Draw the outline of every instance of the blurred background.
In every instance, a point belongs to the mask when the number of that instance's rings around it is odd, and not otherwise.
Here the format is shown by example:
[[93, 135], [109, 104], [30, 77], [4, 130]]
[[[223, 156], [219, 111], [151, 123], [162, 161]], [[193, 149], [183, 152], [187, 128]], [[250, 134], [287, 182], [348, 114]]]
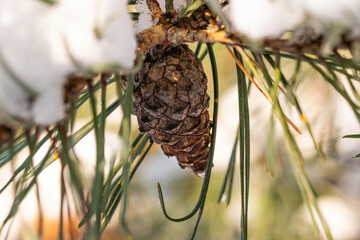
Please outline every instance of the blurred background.
[[[284, 98], [283, 107], [287, 115], [302, 131], [302, 136], [292, 131], [306, 160], [305, 168], [314, 188], [318, 195], [318, 202], [335, 240], [353, 240], [360, 239], [360, 160], [351, 157], [360, 152], [360, 140], [352, 139], [342, 139], [343, 135], [359, 133], [359, 125], [347, 104], [321, 77], [305, 64], [303, 64], [295, 91], [312, 127], [316, 140], [323, 149], [327, 156], [326, 160], [318, 156], [304, 125], [294, 109]], [[271, 118], [271, 106], [255, 87], [251, 87], [249, 99], [251, 146], [251, 162], [249, 216], [249, 239], [274, 239], [278, 240], [307, 239], [324, 239], [324, 234], [315, 228], [307, 209], [304, 205], [292, 170], [280, 127], [275, 123], [275, 136], [269, 135]], [[191, 211], [198, 199], [203, 179], [195, 175], [188, 169], [183, 170], [178, 166], [176, 158], [167, 158], [158, 146], [154, 146], [135, 175], [131, 183], [129, 205], [127, 219], [134, 239], [190, 239], [195, 223], [195, 217], [185, 222], [177, 223], [168, 221], [162, 213], [156, 186], [157, 182], [161, 183], [168, 212], [173, 217], [182, 217]], [[235, 138], [238, 125], [237, 88], [235, 64], [225, 47], [215, 44], [220, 84], [219, 116], [214, 165], [204, 212], [198, 231], [196, 239], [240, 239], [240, 188], [239, 165], [237, 161], [231, 201], [228, 206], [223, 202], [217, 202]], [[39, 190], [43, 214], [44, 234], [42, 239], [58, 239], [59, 219], [61, 166], [59, 161], [54, 161], [39, 177]], [[36, 234], [39, 217], [36, 193], [34, 188], [21, 206], [19, 213], [5, 228], [0, 235], [0, 239], [37, 239]], [[90, 132], [75, 148], [76, 154], [82, 163], [83, 174], [82, 178], [87, 179], [90, 190], [96, 158], [96, 149], [94, 133]], [[106, 151], [107, 161], [117, 150], [117, 134], [122, 114], [118, 109], [107, 118]], [[69, 220], [65, 221], [64, 232], [72, 232], [76, 240], [81, 234], [81, 229], [75, 229], [80, 221], [74, 206], [70, 206]], [[0, 219], [4, 219], [8, 213], [13, 200], [12, 188], [8, 188], [0, 197]], [[125, 239], [122, 235], [117, 214], [104, 233], [102, 239]], [[0, 171], [0, 183], [2, 187], [11, 176], [13, 167], [21, 163], [28, 154], [25, 150], [11, 166], [3, 167]], [[91, 118], [89, 104], [84, 104], [77, 114], [76, 124], [78, 128]], [[212, 97], [212, 77], [208, 56], [203, 61], [208, 78], [208, 93]], [[296, 64], [294, 60], [282, 60], [283, 73], [291, 76]], [[116, 97], [114, 86], [108, 86], [108, 101]], [[136, 118], [133, 116], [133, 139], [138, 135]], [[45, 146], [35, 157], [36, 162], [46, 150]], [[67, 234], [65, 239], [71, 239], [71, 234]]]

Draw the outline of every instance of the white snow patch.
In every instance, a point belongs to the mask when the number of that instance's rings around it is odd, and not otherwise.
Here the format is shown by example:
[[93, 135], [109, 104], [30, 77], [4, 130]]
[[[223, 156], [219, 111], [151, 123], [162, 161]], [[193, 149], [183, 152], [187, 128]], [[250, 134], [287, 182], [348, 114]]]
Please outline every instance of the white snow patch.
[[[0, 6], [0, 123], [14, 125], [13, 120], [15, 119], [21, 122], [34, 123], [42, 125], [49, 125], [64, 117], [63, 88], [67, 75], [79, 69], [74, 64], [72, 58], [84, 69], [103, 63], [115, 63], [128, 68], [132, 67], [136, 54], [136, 43], [134, 30], [130, 15], [127, 11], [127, 1], [106, 0], [102, 1], [96, 0], [62, 0], [53, 7], [37, 0], [1, 0]], [[97, 37], [95, 33], [96, 27], [101, 33], [101, 38]]]
[[[57, 24], [67, 43], [71, 53], [80, 63], [84, 64], [84, 68], [106, 62], [114, 62], [128, 68], [132, 67], [136, 54], [136, 45], [135, 34], [130, 16], [127, 10], [127, 1], [107, 0], [79, 0], [75, 1], [71, 0], [63, 0], [59, 3], [58, 10]], [[98, 38], [95, 33], [97, 30], [101, 34]], [[78, 13], [81, 9], [81, 14]]]
[[343, 27], [348, 29], [352, 31], [352, 36], [355, 37], [359, 36], [360, 32], [360, 2], [356, 0], [334, 0], [330, 1], [322, 0], [313, 1], [309, 0], [302, 1], [298, 0], [292, 0], [293, 9], [299, 9], [303, 12], [304, 18], [308, 17], [309, 21], [308, 25], [312, 26], [317, 33], [322, 34], [330, 28], [334, 27]]
[[152, 16], [151, 18], [151, 13], [147, 5], [145, 0], [139, 0], [136, 6], [136, 11], [140, 13], [139, 16], [138, 21], [139, 22], [135, 23], [135, 31], [138, 33], [142, 31], [151, 27], [157, 23], [157, 21], [153, 21]]
[[292, 0], [288, 1], [282, 0], [255, 0], [251, 1], [241, 0], [231, 1], [227, 12], [235, 30], [240, 33], [244, 34], [253, 39], [270, 38], [276, 38], [281, 36], [281, 34], [288, 30], [295, 30], [302, 25], [309, 26], [314, 29], [316, 33], [325, 35], [329, 30], [335, 27], [342, 27], [351, 30], [351, 34], [354, 38], [360, 36], [360, 15], [358, 14], [360, 10], [360, 1], [354, 0], [334, 0], [330, 1], [322, 0], [313, 1], [309, 0]]
[[186, 0], [175, 0], [173, 3], [173, 5], [174, 9], [178, 12], [183, 8], [184, 4], [184, 1]]
[[300, 16], [294, 11], [290, 11], [287, 1], [283, 0], [254, 0], [250, 1], [246, 0], [239, 0], [235, 1], [230, 1], [230, 6], [228, 9], [228, 14], [235, 30], [240, 33], [245, 34], [250, 38], [257, 39], [268, 37], [273, 38], [279, 37], [283, 32], [292, 28], [297, 24]]
[[[66, 53], [59, 34], [53, 26], [54, 17], [50, 7], [38, 1], [22, 0], [17, 1], [7, 0], [3, 0], [0, 4], [0, 53], [3, 60], [0, 65], [0, 103], [3, 107], [5, 112], [14, 117], [27, 121], [34, 121], [40, 124], [48, 124], [60, 119], [63, 115], [64, 111], [62, 95], [62, 87], [67, 73], [75, 70], [75, 68], [67, 58]], [[9, 72], [13, 73], [19, 81], [29, 89], [35, 93], [37, 97], [30, 100], [31, 94], [15, 81]], [[42, 99], [47, 95], [51, 98]], [[37, 109], [41, 109], [40, 114]]]

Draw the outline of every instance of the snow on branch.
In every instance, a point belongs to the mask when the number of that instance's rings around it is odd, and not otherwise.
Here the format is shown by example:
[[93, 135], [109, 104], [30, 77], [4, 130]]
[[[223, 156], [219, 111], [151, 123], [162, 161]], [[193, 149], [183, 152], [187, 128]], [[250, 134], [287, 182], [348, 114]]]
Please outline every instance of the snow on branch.
[[296, 31], [305, 27], [309, 27], [318, 35], [328, 35], [336, 27], [345, 29], [349, 31], [352, 37], [359, 37], [360, 31], [360, 1], [354, 0], [333, 0], [329, 1], [323, 0], [254, 0], [250, 1], [246, 0], [231, 0], [227, 12], [232, 22], [234, 28], [238, 33], [243, 34], [253, 39], [270, 38], [278, 38], [286, 31]]
[[136, 45], [135, 34], [126, 1], [106, 0], [102, 1], [94, 0], [62, 0], [53, 5], [37, 0], [1, 0], [0, 5], [0, 123], [12, 126], [18, 122], [33, 123], [41, 125], [49, 125], [64, 117], [65, 110], [63, 89], [68, 76], [73, 72], [84, 71], [97, 65], [107, 63], [116, 64], [127, 69], [133, 66], [136, 55]]

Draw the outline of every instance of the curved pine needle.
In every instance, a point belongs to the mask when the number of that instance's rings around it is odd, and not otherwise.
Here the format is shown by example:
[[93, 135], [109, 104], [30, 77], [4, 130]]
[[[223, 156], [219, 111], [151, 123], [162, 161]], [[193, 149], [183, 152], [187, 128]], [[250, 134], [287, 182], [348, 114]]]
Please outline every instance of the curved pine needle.
[[11, 159], [22, 149], [26, 146], [25, 133], [23, 132], [20, 134], [7, 145], [3, 146], [2, 150], [1, 148], [0, 161], [0, 168], [4, 165]]
[[198, 57], [199, 54], [202, 46], [202, 43], [198, 43], [194, 53], [196, 53], [194, 54]]
[[202, 53], [199, 58], [202, 62], [203, 61], [205, 57], [206, 57], [208, 53], [208, 49], [205, 49]]
[[[95, 222], [93, 228], [93, 233], [96, 238], [100, 238], [100, 231], [99, 231], [101, 223], [101, 200], [103, 188], [104, 170], [104, 164], [105, 160], [104, 155], [104, 146], [105, 138], [104, 140], [105, 122], [105, 103], [106, 87], [102, 85], [101, 98], [101, 108], [100, 119], [97, 118], [97, 111], [96, 107], [97, 103], [97, 100], [94, 94], [93, 80], [88, 81], [88, 88], [90, 99], [90, 104], [93, 122], [96, 142], [96, 162], [95, 173], [92, 190], [92, 194], [91, 207], [90, 212], [95, 212]], [[101, 76], [101, 81], [103, 84], [103, 80]]]
[[169, 11], [173, 9], [173, 0], [165, 0], [165, 3], [166, 11]]
[[236, 63], [239, 67], [250, 80], [255, 86], [264, 96], [270, 103], [271, 101], [267, 95], [265, 93], [260, 87], [254, 79], [245, 68], [241, 62], [236, 58], [235, 54], [231, 51], [229, 46], [225, 45], [225, 46], [230, 54], [232, 56]]
[[199, 215], [196, 224], [192, 238], [195, 236], [198, 224], [200, 220], [203, 207], [204, 207], [208, 187], [210, 179], [212, 165], [213, 161], [213, 157], [215, 148], [215, 144], [217, 124], [218, 106], [218, 98], [219, 94], [218, 85], [218, 77], [216, 63], [213, 50], [211, 44], [207, 44], [207, 47], [211, 62], [213, 72], [214, 88], [214, 96], [213, 123], [212, 136], [211, 141], [210, 152], [207, 166], [200, 195], [196, 204], [192, 211], [185, 216], [180, 218], [176, 218], [170, 217], [166, 210], [165, 205], [163, 194], [160, 183], [157, 183], [158, 194], [162, 211], [166, 218], [171, 221], [178, 222], [186, 221], [192, 217], [199, 211]]
[[[123, 187], [123, 204], [121, 208], [120, 217], [120, 225], [127, 239], [131, 238], [132, 235], [130, 230], [126, 221], [126, 217], [128, 201], [130, 180], [131, 151], [130, 134], [131, 136], [131, 114], [133, 102], [132, 103], [133, 90], [134, 86], [133, 83], [133, 79], [130, 79], [127, 84], [126, 92], [124, 98], [124, 102], [122, 105], [122, 107], [124, 114], [120, 127], [119, 133], [119, 137], [123, 140], [124, 148], [121, 154], [121, 160], [123, 163], [122, 173]], [[101, 231], [100, 226], [99, 227], [99, 231]]]
[[[119, 203], [122, 196], [122, 184], [121, 186], [122, 180], [122, 174], [113, 181], [114, 177], [122, 168], [122, 163], [121, 164], [117, 164], [116, 166], [112, 168], [109, 175], [105, 181], [104, 186], [109, 186], [107, 192], [103, 193], [104, 199], [110, 199], [105, 201], [107, 205], [103, 209], [102, 215], [103, 221], [101, 229], [104, 229], [104, 224], [105, 226], [109, 222], [113, 215], [115, 210]], [[131, 146], [132, 151], [131, 156], [131, 164], [139, 156], [144, 149], [148, 141], [148, 134], [143, 138], [139, 144], [139, 141], [144, 134], [140, 133], [132, 143]], [[93, 212], [88, 212], [80, 221], [77, 228], [81, 228], [91, 216]], [[139, 161], [141, 163], [144, 158], [149, 150], [149, 147], [141, 157]], [[133, 169], [131, 172], [130, 181], [135, 173]], [[139, 163], [138, 162], [134, 168], [138, 168]], [[112, 192], [111, 197], [110, 192]]]
[[[336, 76], [330, 68], [328, 68], [332, 76], [330, 76], [320, 67], [316, 64], [308, 57], [303, 54], [301, 57], [305, 61], [316, 71], [330, 84], [331, 84], [338, 93], [347, 101], [358, 120], [360, 123], [360, 114], [358, 111], [360, 108], [360, 106], [355, 103], [347, 93], [342, 85], [339, 85], [339, 81], [337, 80]], [[325, 64], [325, 62], [322, 63]]]
[[[237, 73], [238, 91], [239, 115], [239, 147], [240, 157], [239, 161], [240, 169], [241, 200], [241, 239], [247, 240], [248, 233], [248, 205], [249, 193], [250, 171], [250, 125], [248, 103], [248, 95], [245, 75], [237, 65], [236, 69]], [[234, 53], [241, 64], [242, 60], [240, 53], [234, 49]]]
[[261, 66], [252, 58], [250, 57], [248, 53], [246, 53], [244, 49], [240, 46], [236, 46], [235, 49], [241, 54], [245, 57], [245, 60], [250, 60], [255, 67], [261, 70], [262, 70]]
[[[44, 220], [43, 208], [41, 202], [40, 191], [37, 176], [35, 173], [33, 179], [35, 183], [35, 190], [37, 202], [38, 212], [38, 218], [39, 216], [38, 223], [38, 229], [37, 233], [40, 239], [42, 238], [43, 234], [43, 218]], [[31, 137], [30, 131], [29, 129], [25, 131], [27, 142], [28, 140], [28, 144], [30, 155], [29, 153], [30, 161], [30, 167], [32, 172], [35, 172], [34, 163], [34, 156], [36, 151], [35, 148], [37, 140], [39, 134], [39, 130], [37, 127], [33, 137]], [[25, 175], [22, 176], [25, 177]]]
[[346, 65], [345, 60], [340, 54], [338, 50], [336, 50], [338, 49], [334, 50], [334, 55], [338, 61], [340, 65], [344, 71], [344, 75], [346, 76], [346, 80], [347, 79], [352, 91], [352, 93], [358, 102], [360, 100], [360, 96], [356, 88], [352, 82], [351, 76], [348, 72], [346, 68]]
[[[106, 228], [110, 221], [119, 203], [123, 193], [122, 185], [121, 187], [120, 185], [118, 189], [115, 189], [116, 198], [111, 198], [113, 199], [109, 201], [112, 202], [111, 206], [104, 217], [101, 228], [101, 232], [103, 232]], [[130, 176], [130, 181], [131, 181], [137, 170], [147, 155], [151, 148], [153, 144], [151, 141], [149, 145], [139, 160], [131, 171]]]
[[188, 1], [188, 0], [184, 2], [184, 5], [182, 9], [178, 15], [181, 19], [182, 18], [189, 15], [193, 12], [195, 11], [203, 4], [201, 0], [196, 0]]
[[360, 138], [360, 134], [353, 134], [349, 135], [346, 135], [341, 138]]
[[[202, 198], [202, 190], [198, 201], [193, 209], [190, 213], [185, 216], [180, 218], [176, 218], [170, 217], [168, 213], [167, 212], [165, 205], [162, 189], [160, 184], [158, 181], [157, 186], [158, 194], [162, 211], [165, 217], [169, 220], [175, 222], [182, 222], [187, 220], [194, 216], [197, 212], [199, 210], [201, 198]], [[204, 180], [205, 182], [205, 179]]]
[[[13, 201], [13, 203], [9, 212], [7, 216], [0, 225], [0, 232], [6, 224], [17, 212], [21, 203], [25, 198], [29, 192], [36, 183], [36, 178], [34, 178], [28, 183], [29, 184], [18, 189], [18, 192]], [[52, 150], [53, 150], [51, 145], [50, 147], [45, 155], [39, 164], [42, 166], [38, 169], [40, 169], [45, 165], [46, 161], [46, 159], [50, 157]], [[41, 171], [36, 171], [35, 169], [34, 173], [36, 177], [40, 174]], [[31, 160], [29, 155], [28, 159], [22, 164], [28, 163]]]
[[304, 203], [308, 207], [310, 215], [314, 223], [316, 230], [318, 230], [318, 225], [315, 220], [315, 216], [317, 216], [322, 227], [324, 231], [325, 235], [328, 240], [332, 240], [330, 229], [323, 215], [320, 210], [316, 200], [317, 196], [309, 179], [304, 170], [304, 159], [300, 150], [292, 134], [291, 133], [285, 118], [281, 107], [277, 98], [277, 87], [279, 83], [281, 77], [279, 68], [276, 65], [275, 74], [275, 83], [273, 87], [271, 97], [273, 98], [274, 106], [273, 110], [278, 117], [280, 123], [283, 130], [284, 136], [287, 142], [287, 150], [289, 154], [290, 158], [290, 162], [292, 166], [296, 180], [302, 196]]
[[[226, 198], [226, 202], [227, 206], [229, 205], [231, 196], [232, 189], [232, 185], [234, 172], [236, 156], [236, 153], [239, 137], [238, 133], [236, 136], [233, 146], [231, 154], [226, 173], [225, 174], [223, 182], [219, 195], [218, 199], [218, 203], [220, 203], [222, 200], [224, 196], [227, 185], [228, 186], [227, 191]], [[238, 130], [237, 130], [237, 133], [240, 131]], [[229, 187], [228, 185], [229, 183]]]
[[[256, 87], [264, 96], [271, 104], [272, 102], [272, 101], [265, 93], [256, 82], [254, 79], [248, 72], [245, 68], [236, 57], [233, 52], [232, 52], [228, 46], [226, 46], [227, 49], [231, 55], [234, 59], [236, 63], [244, 73]], [[299, 128], [286, 116], [285, 117], [287, 121], [296, 132], [301, 135], [302, 134]]]
[[131, 146], [131, 148], [134, 148], [138, 143], [144, 134], [145, 133], [139, 133], [138, 135], [132, 143]]
[[[290, 86], [288, 89], [288, 94], [286, 95], [289, 100], [295, 108], [297, 111], [301, 119], [310, 135], [311, 138], [314, 146], [320, 157], [326, 161], [327, 159], [326, 155], [321, 147], [317, 142], [313, 133], [312, 128], [308, 119], [305, 113], [302, 108], [298, 99], [293, 92]], [[279, 63], [275, 63], [275, 61], [269, 56], [265, 57], [274, 70], [278, 69], [280, 75], [281, 81], [285, 82], [286, 83], [287, 81], [281, 70], [280, 71]], [[300, 64], [301, 62], [302, 61], [298, 60], [295, 71], [292, 78], [294, 78], [290, 81], [295, 81], [297, 75], [300, 68]]]
[[194, 240], [202, 215], [204, 208], [206, 199], [207, 191], [209, 185], [214, 155], [215, 149], [215, 145], [217, 129], [218, 106], [219, 100], [219, 94], [218, 75], [216, 62], [216, 58], [212, 47], [212, 44], [208, 43], [207, 42], [207, 47], [209, 54], [212, 70], [213, 79], [214, 93], [214, 97], [213, 120], [213, 124], [211, 142], [211, 146], [210, 150], [208, 163], [206, 171], [205, 180], [204, 179], [205, 189], [203, 199], [200, 206], [199, 211], [198, 217], [196, 221], [195, 227], [192, 235], [191, 240]]
[[[262, 71], [265, 76], [266, 74], [266, 78], [268, 78], [270, 82], [269, 81], [269, 85], [270, 87], [273, 83], [274, 85], [274, 80], [269, 74], [267, 70], [264, 62], [262, 58], [262, 54], [261, 54], [258, 52], [252, 52], [256, 59], [257, 57], [260, 64], [258, 63], [247, 54], [243, 49], [239, 47], [239, 48], [236, 49], [241, 49], [241, 51], [245, 57], [246, 62], [247, 61], [250, 61], [256, 68]], [[286, 96], [287, 95], [285, 90], [280, 86], [278, 86], [279, 89], [282, 94]]]

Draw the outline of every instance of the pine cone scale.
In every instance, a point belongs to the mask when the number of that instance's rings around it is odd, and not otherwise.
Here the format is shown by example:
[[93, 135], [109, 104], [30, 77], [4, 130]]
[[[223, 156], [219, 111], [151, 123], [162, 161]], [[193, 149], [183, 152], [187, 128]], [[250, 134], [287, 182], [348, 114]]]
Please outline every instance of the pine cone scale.
[[176, 85], [170, 81], [164, 78], [160, 79], [162, 80], [158, 80], [158, 81], [155, 88], [154, 93], [160, 100], [167, 104], [169, 103], [176, 98], [176, 94], [172, 94], [175, 93], [176, 93]]
[[141, 107], [150, 115], [155, 118], [161, 118], [164, 114], [167, 108], [167, 105], [165, 104], [159, 99], [153, 95], [153, 96], [150, 97], [142, 102]]
[[182, 121], [180, 121], [174, 120], [165, 116], [163, 116], [159, 121], [159, 122], [156, 127], [158, 130], [162, 130], [162, 131], [167, 133], [168, 134], [175, 134], [178, 132], [182, 125]]
[[151, 80], [156, 81], [161, 79], [164, 73], [165, 69], [163, 66], [159, 66], [161, 67], [157, 67], [151, 68], [147, 75]]
[[142, 100], [145, 100], [154, 95], [154, 93], [156, 85], [155, 83], [149, 83], [151, 84], [147, 84], [146, 87], [144, 87], [140, 89], [142, 98]]
[[185, 119], [183, 123], [182, 128], [179, 132], [179, 134], [184, 135], [201, 135], [205, 133], [203, 132], [209, 131], [210, 127], [205, 124], [209, 121], [209, 114], [206, 112], [199, 117], [198, 118], [194, 117], [190, 117], [190, 116]]

